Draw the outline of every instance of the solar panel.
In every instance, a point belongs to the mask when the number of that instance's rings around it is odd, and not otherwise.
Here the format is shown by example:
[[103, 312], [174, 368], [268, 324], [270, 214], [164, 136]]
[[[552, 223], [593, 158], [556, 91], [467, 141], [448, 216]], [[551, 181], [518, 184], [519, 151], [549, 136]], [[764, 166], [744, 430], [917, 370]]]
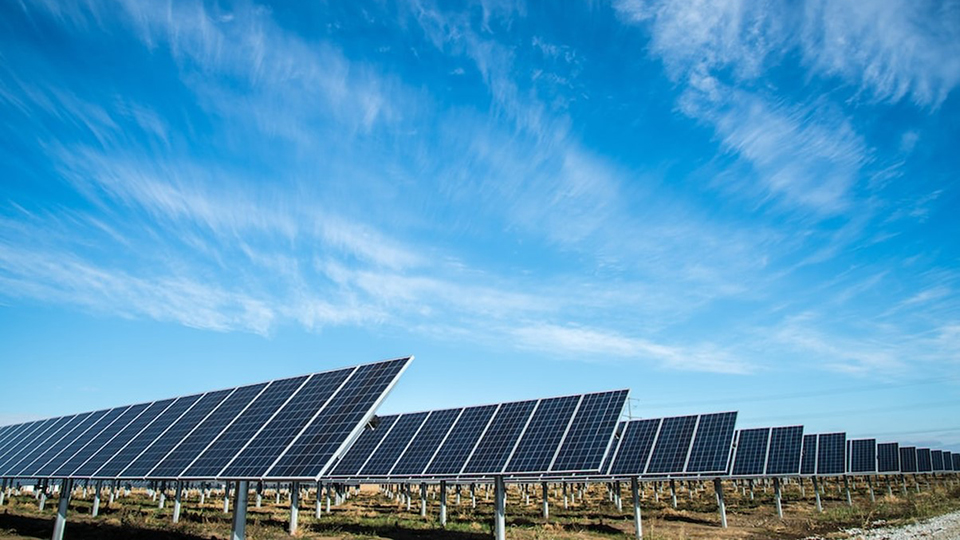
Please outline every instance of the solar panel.
[[740, 430], [737, 443], [732, 472], [733, 476], [760, 476], [764, 474], [767, 453], [771, 429], [766, 428]]
[[820, 434], [818, 440], [817, 465], [817, 475], [821, 476], [828, 475], [841, 475], [845, 473], [846, 469], [846, 433], [831, 433], [829, 434]]
[[902, 447], [899, 449], [900, 453], [900, 464], [902, 473], [914, 473], [918, 472], [917, 465], [917, 449], [914, 447]]
[[619, 418], [628, 394], [627, 389], [610, 392], [584, 395], [564, 438], [560, 448], [550, 468], [551, 472], [598, 470], [609, 447]]
[[392, 428], [363, 467], [359, 472], [372, 476], [388, 474], [409, 444], [411, 440], [418, 432], [427, 419], [429, 412], [418, 413], [401, 415], [396, 421]]
[[952, 462], [951, 453], [947, 451], [943, 451], [943, 467], [944, 471], [950, 472], [954, 470]]
[[356, 368], [349, 368], [312, 375], [304, 385], [241, 451], [218, 475], [223, 478], [241, 478], [262, 476], [307, 424], [317, 412], [323, 408]]
[[361, 434], [356, 441], [338, 462], [331, 472], [332, 476], [349, 475], [356, 475], [380, 444], [383, 439], [391, 430], [399, 415], [379, 417], [375, 426], [368, 426]]
[[627, 422], [623, 421], [620, 421], [617, 426], [614, 436], [614, 440], [610, 449], [605, 456], [600, 469], [601, 474], [609, 474], [610, 466], [617, 452], [621, 438], [626, 427]]
[[263, 474], [281, 465], [317, 479], [337, 456], [359, 435], [362, 427], [411, 359], [401, 359], [161, 401], [144, 403], [8, 426], [0, 426], [0, 474], [4, 477], [48, 478], [141, 478], [145, 479], [206, 478], [222, 478], [221, 473], [235, 464], [240, 475], [228, 479], [264, 479]]
[[405, 358], [360, 366], [323, 408], [314, 417], [265, 473], [263, 478], [318, 478], [326, 472], [331, 462], [350, 445], [405, 368], [410, 359]]
[[685, 472], [702, 474], [707, 473], [722, 473], [727, 470], [737, 415], [736, 411], [701, 415], [698, 422], [692, 448], [686, 465]]
[[517, 443], [521, 434], [526, 427], [537, 404], [536, 400], [503, 404], [498, 411], [463, 468], [463, 474], [495, 474], [501, 472]]
[[497, 405], [466, 408], [457, 422], [451, 430], [424, 473], [430, 475], [451, 475], [458, 474], [462, 469], [463, 465], [496, 411]]
[[932, 472], [932, 454], [930, 449], [924, 448], [917, 448], [917, 472], [924, 473]]
[[616, 451], [616, 454], [609, 469], [611, 475], [639, 475], [644, 472], [652, 450], [662, 419], [647, 419], [627, 422]]
[[952, 460], [953, 468], [954, 471], [960, 471], [960, 454], [953, 453], [951, 456]]
[[932, 450], [931, 453], [932, 470], [935, 472], [939, 472], [944, 471], [943, 452], [939, 450]]
[[792, 476], [800, 473], [803, 436], [803, 426], [772, 427], [765, 474], [769, 476]]
[[817, 447], [818, 435], [815, 434], [803, 435], [803, 444], [801, 464], [801, 475], [815, 475], [816, 471]]
[[883, 474], [896, 473], [900, 473], [900, 455], [898, 443], [881, 443], [877, 445], [877, 468], [879, 473]]
[[580, 396], [568, 396], [541, 400], [517, 446], [512, 457], [503, 471], [510, 473], [526, 473], [548, 470], [562, 438], [566, 427], [570, 422], [580, 400]]
[[415, 475], [422, 474], [427, 465], [462, 412], [463, 408], [456, 408], [437, 411], [433, 411], [390, 471], [394, 475]]
[[855, 474], [875, 474], [877, 471], [877, 451], [875, 439], [856, 439], [849, 441], [850, 448], [849, 467], [848, 472]]
[[173, 398], [152, 403], [138, 416], [125, 427], [110, 441], [94, 454], [82, 465], [75, 470], [71, 475], [80, 478], [91, 476], [103, 467], [110, 458], [117, 454], [123, 449], [143, 430], [175, 401]]
[[663, 419], [646, 473], [651, 474], [680, 474], [684, 472], [684, 467], [698, 417], [694, 415], [668, 418]]

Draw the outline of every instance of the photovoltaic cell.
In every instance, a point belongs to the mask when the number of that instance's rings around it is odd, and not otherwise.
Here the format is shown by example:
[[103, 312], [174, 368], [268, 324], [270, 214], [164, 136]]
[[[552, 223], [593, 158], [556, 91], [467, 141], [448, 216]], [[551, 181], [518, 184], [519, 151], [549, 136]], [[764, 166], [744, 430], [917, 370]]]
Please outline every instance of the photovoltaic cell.
[[120, 452], [135, 437], [175, 401], [173, 398], [152, 403], [136, 418], [120, 431], [110, 442], [106, 444], [92, 456], [85, 463], [72, 473], [72, 476], [80, 478], [91, 476], [95, 473], [112, 457]]
[[949, 472], [953, 471], [952, 458], [951, 459], [952, 454], [947, 451], [943, 451], [943, 470]]
[[[127, 478], [139, 478], [146, 477], [170, 452], [176, 445], [185, 440], [192, 430], [198, 426], [206, 416], [218, 406], [232, 393], [234, 389], [227, 389], [205, 394], [171, 424], [137, 457], [118, 475]], [[175, 472], [168, 478], [174, 478]]]
[[954, 471], [960, 471], [960, 454], [953, 453], [951, 456], [952, 460], [953, 468]]
[[914, 473], [918, 472], [917, 465], [917, 451], [916, 447], [900, 447], [900, 465], [902, 473]]
[[623, 432], [614, 458], [609, 470], [611, 475], [639, 475], [643, 473], [650, 455], [656, 435], [663, 419], [646, 419], [627, 422]]
[[60, 477], [72, 476], [74, 471], [82, 465], [125, 427], [145, 410], [149, 404], [137, 404], [126, 408], [118, 417], [91, 439], [71, 457], [59, 467], [52, 475]]
[[354, 476], [359, 474], [361, 468], [389, 432], [399, 416], [389, 416], [379, 417], [376, 427], [364, 429], [356, 441], [338, 462], [332, 470], [331, 476]]
[[387, 475], [397, 462], [403, 452], [410, 443], [412, 439], [418, 432], [430, 413], [425, 412], [401, 415], [392, 428], [360, 471], [360, 474], [370, 476]]
[[617, 426], [614, 437], [614, 440], [610, 449], [605, 456], [600, 469], [601, 474], [609, 474], [610, 466], [615, 456], [621, 440], [621, 437], [626, 427], [627, 422], [623, 421], [620, 421]]
[[346, 380], [357, 368], [347, 368], [313, 375], [294, 397], [283, 408], [219, 475], [225, 478], [246, 478], [263, 476], [267, 470], [314, 416], [343, 384]]
[[584, 395], [577, 411], [550, 470], [554, 472], [599, 470], [609, 446], [628, 394], [627, 389], [610, 392]]
[[846, 433], [840, 433], [820, 434], [818, 441], [817, 468], [817, 475], [821, 476], [826, 475], [841, 475], [845, 473], [846, 469]]
[[11, 432], [8, 448], [0, 457], [0, 477], [8, 473], [20, 460], [25, 455], [36, 446], [36, 443], [45, 441], [59, 431], [63, 425], [73, 417], [62, 417], [54, 419], [21, 425]]
[[40, 466], [31, 466], [32, 471], [28, 475], [38, 477], [47, 477], [51, 475], [68, 459], [78, 451], [102, 430], [116, 419], [127, 407], [108, 409], [97, 417], [96, 421], [89, 423], [85, 429], [74, 437], [66, 445], [58, 446], [61, 450]]
[[430, 460], [451, 428], [463, 409], [457, 408], [432, 412], [427, 420], [390, 472], [393, 475], [417, 475], [422, 474]]
[[815, 434], [803, 435], [803, 446], [801, 464], [801, 475], [816, 475], [817, 444], [818, 436]]
[[769, 476], [792, 476], [800, 473], [803, 436], [803, 426], [772, 427], [765, 474]]
[[105, 410], [80, 414], [73, 417], [44, 445], [28, 446], [29, 452], [23, 456], [15, 463], [8, 463], [7, 474], [11, 476], [21, 476], [24, 471], [32, 471], [34, 466], [39, 467], [61, 450], [60, 443], [64, 441], [68, 442], [79, 433], [78, 428], [82, 430], [90, 426], [86, 423], [96, 421], [90, 417], [96, 415], [97, 419]]
[[319, 478], [351, 438], [373, 415], [375, 407], [379, 405], [386, 393], [409, 362], [409, 357], [395, 360], [360, 366], [329, 402], [304, 429], [264, 476], [271, 478]]
[[[92, 475], [96, 478], [113, 478], [118, 477], [143, 453], [169, 428], [195, 404], [201, 400], [202, 395], [192, 395], [177, 399], [118, 452], [107, 459], [106, 463]], [[156, 461], [150, 463], [142, 462], [131, 469], [137, 473], [141, 469], [140, 476], [145, 475]], [[157, 452], [155, 459], [159, 460], [167, 452]], [[170, 442], [170, 445], [175, 444], [175, 440]], [[134, 479], [138, 476], [130, 476]]]
[[502, 404], [484, 434], [473, 451], [472, 455], [464, 466], [463, 473], [468, 474], [496, 474], [501, 472], [533, 412], [537, 401], [526, 401]]
[[307, 380], [308, 376], [272, 381], [241, 413], [234, 414], [229, 424], [179, 476], [187, 478], [208, 478], [217, 477], [219, 472], [237, 455], [239, 451], [280, 408]]
[[737, 416], [737, 412], [726, 412], [700, 415], [690, 455], [687, 461], [686, 473], [724, 473], [727, 469]]
[[652, 456], [647, 468], [646, 474], [679, 474], [684, 472], [684, 466], [698, 416], [691, 416], [673, 417], [663, 419]]
[[734, 460], [732, 475], [737, 476], [760, 476], [764, 474], [766, 458], [770, 435], [770, 428], [740, 429]]
[[878, 472], [882, 474], [896, 473], [900, 473], [900, 455], [898, 443], [881, 443], [877, 445], [877, 456]]
[[450, 475], [459, 473], [470, 452], [474, 448], [484, 429], [497, 409], [498, 405], [488, 405], [484, 406], [466, 408], [427, 468], [426, 475]]
[[0, 450], [0, 465], [20, 448], [20, 442], [24, 440], [33, 440], [37, 431], [42, 429], [50, 420], [42, 420], [10, 426], [7, 432], [7, 439]]
[[917, 472], [924, 473], [932, 472], [932, 454], [930, 449], [924, 448], [917, 448]]
[[931, 450], [931, 456], [932, 470], [935, 472], [939, 472], [944, 471], [943, 453], [939, 450]]
[[877, 473], [876, 439], [856, 439], [850, 441], [850, 462], [849, 473], [860, 474]]
[[532, 418], [505, 470], [510, 473], [519, 473], [547, 471], [560, 443], [566, 428], [569, 424], [581, 396], [568, 396], [541, 400], [539, 405]]

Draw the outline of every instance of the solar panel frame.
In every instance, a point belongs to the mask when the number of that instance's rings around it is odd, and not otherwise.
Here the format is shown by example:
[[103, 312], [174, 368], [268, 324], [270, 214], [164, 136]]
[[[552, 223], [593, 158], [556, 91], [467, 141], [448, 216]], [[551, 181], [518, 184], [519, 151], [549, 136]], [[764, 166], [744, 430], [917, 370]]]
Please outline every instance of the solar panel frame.
[[645, 472], [646, 476], [665, 476], [683, 474], [687, 456], [692, 442], [699, 415], [689, 415], [664, 418], [657, 435], [657, 439]]
[[781, 477], [796, 476], [800, 475], [802, 454], [803, 434], [804, 429], [802, 425], [772, 427], [765, 470], [765, 476]]
[[818, 435], [814, 434], [805, 434], [803, 438], [803, 443], [801, 459], [801, 476], [812, 476], [816, 475], [816, 463], [818, 451]]
[[699, 415], [696, 431], [685, 466], [685, 474], [710, 475], [725, 473], [728, 467], [738, 413], [734, 411], [704, 414]]
[[639, 476], [645, 472], [659, 432], [663, 418], [655, 418], [653, 419], [634, 420], [627, 422], [609, 468], [609, 475], [614, 476], [624, 475]]
[[536, 411], [532, 414], [528, 425], [503, 470], [504, 473], [521, 474], [548, 470], [563, 438], [565, 430], [557, 429], [562, 425], [565, 429], [571, 423], [580, 403], [580, 395], [540, 399]]
[[951, 452], [947, 451], [943, 451], [943, 466], [945, 472], [954, 472], [951, 455], [952, 456]]
[[933, 472], [942, 472], [946, 469], [944, 467], [943, 456], [943, 452], [940, 450], [931, 450], [931, 467]]
[[501, 473], [529, 422], [538, 404], [538, 399], [517, 402], [505, 403], [501, 405], [460, 471], [460, 475], [495, 475]]
[[565, 433], [549, 470], [552, 474], [582, 471], [598, 471], [612, 443], [616, 428], [628, 395], [628, 390], [615, 390], [615, 391], [587, 394], [583, 395], [571, 422]]
[[881, 443], [877, 444], [877, 470], [878, 474], [896, 474], [900, 473], [900, 457], [899, 444], [895, 442], [889, 443]]
[[909, 447], [900, 447], [900, 467], [902, 473], [913, 474], [918, 472], [917, 447], [907, 446]]
[[960, 454], [956, 453], [952, 453], [951, 456], [953, 468], [954, 471], [960, 471]]
[[436, 476], [455, 475], [460, 472], [489, 423], [493, 418], [500, 404], [466, 407], [459, 419], [452, 427], [448, 434], [446, 439], [428, 464], [423, 474], [427, 476]]
[[929, 473], [933, 472], [932, 465], [932, 451], [928, 448], [917, 448], [917, 473]]
[[876, 439], [855, 439], [849, 440], [849, 459], [848, 472], [852, 474], [865, 475], [863, 474], [872, 475], [877, 474], [877, 448]]
[[844, 475], [846, 471], [846, 434], [843, 432], [818, 434], [817, 465], [817, 476], [835, 476]]

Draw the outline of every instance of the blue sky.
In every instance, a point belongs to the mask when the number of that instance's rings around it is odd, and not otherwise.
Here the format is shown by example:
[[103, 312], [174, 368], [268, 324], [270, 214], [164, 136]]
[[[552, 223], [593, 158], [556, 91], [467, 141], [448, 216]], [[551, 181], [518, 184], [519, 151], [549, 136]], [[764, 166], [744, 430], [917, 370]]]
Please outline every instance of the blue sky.
[[636, 417], [740, 409], [740, 426], [804, 423], [809, 431], [845, 430], [852, 434], [960, 449], [960, 244], [957, 142], [960, 138], [960, 4], [922, 1], [694, 2], [335, 2], [239, 3], [19, 0], [0, 4], [0, 356], [5, 382], [0, 421], [7, 422], [145, 400], [411, 354], [417, 358], [382, 410], [393, 412], [629, 387]]

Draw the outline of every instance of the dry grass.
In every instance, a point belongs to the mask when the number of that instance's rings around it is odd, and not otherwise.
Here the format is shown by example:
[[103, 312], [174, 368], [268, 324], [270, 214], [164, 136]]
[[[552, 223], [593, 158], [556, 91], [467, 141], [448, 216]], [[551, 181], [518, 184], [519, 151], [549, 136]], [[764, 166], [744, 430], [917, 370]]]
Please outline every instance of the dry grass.
[[[871, 503], [863, 486], [859, 484], [852, 509], [833, 482], [828, 484], [823, 498], [825, 513], [816, 513], [810, 486], [804, 499], [795, 483], [785, 487], [784, 520], [777, 519], [771, 490], [757, 489], [753, 500], [726, 484], [729, 529], [720, 528], [712, 486], [694, 490], [693, 497], [682, 487], [678, 495], [678, 510], [671, 509], [666, 488], [657, 503], [648, 486], [642, 506], [645, 539], [796, 539], [815, 534], [831, 537], [843, 528], [912, 521], [960, 509], [960, 488], [937, 484], [917, 495], [912, 489], [904, 497], [898, 488], [892, 497], [880, 486], [876, 503]], [[436, 520], [439, 509], [438, 499], [428, 499], [428, 517], [420, 518], [417, 500], [410, 513], [397, 501], [388, 499], [371, 486], [318, 520], [314, 518], [312, 497], [301, 503], [299, 537], [311, 539], [390, 539], [479, 540], [491, 537], [492, 497], [480, 492], [477, 508], [472, 510], [466, 489], [459, 507], [452, 493], [448, 498], [448, 525], [441, 529]], [[72, 539], [200, 540], [227, 538], [230, 526], [230, 515], [222, 512], [222, 501], [211, 497], [202, 507], [194, 497], [184, 504], [180, 524], [171, 523], [172, 501], [162, 511], [142, 492], [137, 492], [102, 509], [99, 518], [90, 518], [91, 501], [75, 499], [71, 503], [67, 536]], [[507, 501], [508, 537], [525, 540], [556, 539], [596, 540], [633, 537], [634, 525], [628, 499], [620, 513], [608, 499], [605, 487], [596, 485], [586, 491], [583, 500], [572, 503], [566, 511], [551, 489], [551, 517], [545, 521], [540, 514], [539, 489], [531, 491], [530, 504], [526, 505], [518, 488], [512, 487]], [[51, 500], [42, 514], [32, 496], [20, 496], [8, 501], [0, 511], [0, 540], [50, 537], [57, 500]], [[287, 539], [288, 508], [285, 502], [277, 506], [269, 492], [262, 508], [249, 507], [247, 535], [251, 540]]]

